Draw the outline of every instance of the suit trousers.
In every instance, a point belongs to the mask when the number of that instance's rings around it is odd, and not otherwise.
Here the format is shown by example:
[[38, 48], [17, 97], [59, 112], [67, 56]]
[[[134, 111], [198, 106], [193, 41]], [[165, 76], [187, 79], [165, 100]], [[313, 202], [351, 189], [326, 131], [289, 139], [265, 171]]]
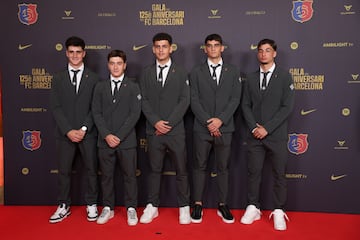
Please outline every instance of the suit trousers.
[[190, 192], [188, 179], [187, 166], [186, 150], [185, 141], [185, 133], [174, 135], [163, 135], [159, 136], [153, 135], [147, 135], [148, 143], [148, 154], [151, 170], [149, 179], [148, 196], [148, 203], [152, 203], [154, 207], [155, 205], [157, 208], [160, 204], [160, 187], [162, 174], [162, 170], [164, 165], [164, 159], [167, 152], [172, 161], [174, 161], [176, 173], [177, 201], [179, 207], [188, 206], [190, 203]]
[[97, 204], [98, 198], [98, 177], [97, 173], [98, 167], [97, 151], [96, 142], [96, 138], [88, 138], [79, 143], [74, 143], [69, 140], [57, 140], [56, 142], [58, 158], [59, 158], [59, 166], [58, 181], [59, 191], [58, 200], [59, 204], [64, 203], [69, 206], [71, 203], [71, 199], [70, 194], [72, 171], [73, 163], [76, 157], [76, 154], [79, 153], [85, 170], [86, 182], [87, 189], [85, 191], [85, 201], [87, 205]]
[[287, 182], [285, 174], [287, 162], [287, 154], [288, 154], [286, 141], [274, 141], [251, 139], [248, 143], [248, 203], [260, 208], [260, 204], [259, 199], [261, 182], [262, 172], [264, 161], [271, 161], [272, 166], [273, 184], [273, 201], [274, 209], [283, 209], [286, 202], [287, 196]]
[[110, 148], [99, 148], [99, 158], [100, 168], [102, 173], [101, 178], [101, 184], [103, 196], [103, 205], [108, 206], [113, 210], [115, 206], [115, 190], [114, 175], [116, 171], [117, 161], [118, 161], [122, 175], [124, 187], [124, 204], [126, 208], [132, 207], [136, 208], [137, 206], [138, 188], [136, 175], [137, 161], [137, 155], [136, 148], [122, 149], [118, 148], [114, 149]]
[[194, 154], [193, 175], [194, 201], [202, 201], [203, 194], [206, 182], [207, 170], [210, 152], [213, 147], [214, 151], [215, 157], [215, 162], [217, 174], [216, 179], [218, 191], [218, 199], [219, 203], [226, 203], [227, 201], [228, 190], [229, 180], [229, 172], [228, 170], [231, 152], [232, 133], [225, 133], [220, 137], [213, 137], [209, 134], [194, 132]]

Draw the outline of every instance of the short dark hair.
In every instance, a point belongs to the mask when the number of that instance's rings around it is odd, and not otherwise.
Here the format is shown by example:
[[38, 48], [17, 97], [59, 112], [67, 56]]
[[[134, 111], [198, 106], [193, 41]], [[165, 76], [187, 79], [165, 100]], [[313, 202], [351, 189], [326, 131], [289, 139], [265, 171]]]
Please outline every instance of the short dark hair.
[[271, 39], [264, 39], [260, 40], [257, 46], [257, 49], [261, 48], [259, 47], [265, 44], [269, 44], [274, 50], [275, 52], [277, 49], [277, 45], [275, 41]]
[[67, 39], [65, 43], [66, 49], [70, 46], [72, 46], [81, 47], [84, 51], [85, 47], [85, 43], [83, 39], [79, 37], [75, 36], [72, 36]]
[[126, 63], [127, 57], [126, 58], [126, 53], [124, 51], [120, 50], [119, 50], [115, 49], [117, 50], [112, 50], [108, 55], [107, 59], [109, 62], [110, 58], [114, 57], [118, 57], [123, 58], [121, 59], [125, 62], [123, 63]]
[[167, 40], [171, 46], [172, 44], [172, 38], [170, 34], [166, 33], [165, 33], [161, 32], [163, 33], [158, 33], [155, 35], [154, 36], [152, 40], [154, 45], [155, 41]]
[[204, 44], [205, 42], [205, 45], [208, 41], [212, 41], [213, 40], [218, 41], [222, 46], [223, 42], [222, 37], [218, 34], [211, 34], [209, 35], [205, 38]]

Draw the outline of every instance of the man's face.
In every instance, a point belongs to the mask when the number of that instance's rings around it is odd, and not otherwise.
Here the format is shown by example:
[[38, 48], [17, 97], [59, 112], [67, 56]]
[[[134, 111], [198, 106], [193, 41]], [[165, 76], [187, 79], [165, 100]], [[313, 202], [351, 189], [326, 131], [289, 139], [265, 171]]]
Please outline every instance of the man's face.
[[126, 67], [126, 63], [124, 63], [123, 59], [120, 57], [111, 57], [108, 62], [108, 68], [112, 76], [116, 78], [120, 77], [125, 71]]
[[212, 41], [207, 41], [206, 45], [205, 46], [204, 50], [208, 57], [208, 58], [212, 59], [216, 59], [220, 58], [222, 53], [224, 50], [224, 46], [219, 42], [215, 40], [210, 40]]
[[83, 60], [86, 54], [86, 52], [79, 46], [69, 46], [66, 51], [66, 55], [68, 59], [69, 64], [73, 67], [75, 68], [79, 68], [83, 63]]
[[170, 58], [170, 56], [172, 52], [172, 48], [170, 44], [167, 40], [162, 40], [158, 41], [155, 41], [152, 48], [157, 60], [161, 63], [166, 63]]
[[266, 64], [273, 63], [276, 56], [276, 51], [272, 48], [270, 44], [263, 44], [258, 48], [258, 52], [257, 55], [258, 59], [261, 64]]

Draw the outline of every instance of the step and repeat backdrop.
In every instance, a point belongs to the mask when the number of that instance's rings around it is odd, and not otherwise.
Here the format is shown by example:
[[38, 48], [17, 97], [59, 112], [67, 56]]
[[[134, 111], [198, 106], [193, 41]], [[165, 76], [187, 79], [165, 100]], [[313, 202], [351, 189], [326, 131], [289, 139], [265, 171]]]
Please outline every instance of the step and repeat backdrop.
[[[127, 76], [137, 78], [143, 67], [154, 62], [151, 37], [158, 32], [169, 32], [173, 37], [173, 60], [185, 66], [189, 72], [194, 65], [206, 61], [202, 43], [208, 34], [217, 33], [223, 36], [225, 48], [223, 59], [239, 67], [242, 75], [257, 70], [256, 43], [263, 38], [272, 38], [278, 42], [277, 64], [290, 72], [294, 80], [296, 92], [296, 104], [290, 120], [289, 128], [287, 177], [288, 181], [288, 210], [352, 213], [360, 213], [360, 126], [360, 66], [358, 57], [360, 53], [360, 2], [356, 0], [337, 1], [333, 0], [305, 0], [301, 1], [279, 0], [222, 0], [173, 1], [119, 0], [95, 1], [78, 0], [46, 1], [24, 1], [4, 0], [0, 17], [1, 40], [0, 71], [2, 75], [3, 103], [4, 162], [5, 205], [57, 205], [57, 157], [55, 152], [54, 121], [49, 106], [49, 96], [54, 73], [65, 68], [67, 63], [64, 42], [69, 36], [78, 35], [86, 41], [86, 64], [103, 78], [107, 78], [106, 56], [111, 49], [123, 49], [128, 55]], [[246, 204], [246, 130], [240, 109], [235, 115], [237, 127], [234, 136], [231, 164], [229, 205], [233, 208], [244, 208]], [[146, 155], [145, 123], [143, 115], [137, 124], [138, 144], [138, 168], [139, 202], [142, 206], [146, 204], [146, 187], [149, 165]], [[175, 173], [173, 163], [168, 159], [164, 168], [160, 205], [170, 207], [176, 207]], [[83, 204], [83, 174], [80, 160], [74, 163], [72, 196], [74, 204]], [[204, 200], [207, 207], [216, 207], [216, 170], [212, 156], [210, 161], [208, 182]], [[271, 208], [272, 197], [271, 190], [272, 179], [270, 163], [266, 164], [264, 171], [261, 200], [263, 208]], [[191, 174], [192, 152], [192, 126], [193, 116], [190, 109], [185, 117], [187, 133], [189, 173]], [[117, 205], [123, 206], [123, 190], [121, 174], [117, 173]]]

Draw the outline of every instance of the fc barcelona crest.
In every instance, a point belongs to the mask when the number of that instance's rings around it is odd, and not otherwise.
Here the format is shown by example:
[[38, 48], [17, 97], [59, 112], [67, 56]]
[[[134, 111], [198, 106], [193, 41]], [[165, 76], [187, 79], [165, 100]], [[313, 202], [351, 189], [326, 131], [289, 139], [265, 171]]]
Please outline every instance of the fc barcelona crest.
[[308, 135], [309, 134], [299, 134], [293, 133], [295, 134], [289, 134], [288, 144], [288, 148], [290, 152], [297, 155], [302, 154], [307, 151], [308, 147], [309, 144], [307, 139]]
[[25, 149], [32, 151], [39, 149], [41, 145], [40, 131], [34, 131], [26, 130], [28, 131], [23, 131], [23, 137], [22, 142]]
[[20, 22], [26, 25], [31, 25], [37, 22], [38, 19], [37, 4], [28, 4], [22, 3], [24, 4], [18, 4], [18, 9], [19, 9], [18, 13], [18, 17]]
[[313, 14], [313, 8], [312, 3], [313, 5], [313, 0], [307, 0], [299, 1], [301, 0], [297, 1], [293, 1], [293, 7], [291, 12], [292, 14], [292, 18], [297, 22], [303, 23], [310, 20], [312, 18]]

